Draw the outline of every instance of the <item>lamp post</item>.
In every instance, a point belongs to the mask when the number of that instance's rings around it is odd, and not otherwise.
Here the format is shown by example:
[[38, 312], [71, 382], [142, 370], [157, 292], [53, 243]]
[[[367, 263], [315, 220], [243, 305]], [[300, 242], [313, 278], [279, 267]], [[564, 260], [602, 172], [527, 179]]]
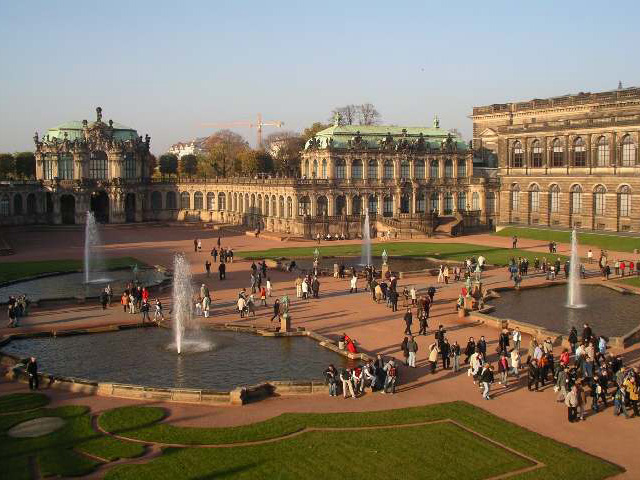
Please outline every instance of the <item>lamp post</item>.
[[388, 255], [386, 251], [386, 249], [384, 249], [382, 253], [382, 255], [383, 265], [387, 265]]

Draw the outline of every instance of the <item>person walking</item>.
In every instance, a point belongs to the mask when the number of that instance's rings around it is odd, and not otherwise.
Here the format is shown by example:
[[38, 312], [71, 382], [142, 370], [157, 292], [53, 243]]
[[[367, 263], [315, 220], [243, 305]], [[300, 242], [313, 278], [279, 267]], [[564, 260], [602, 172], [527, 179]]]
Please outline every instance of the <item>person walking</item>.
[[517, 248], [518, 238], [515, 234], [512, 239], [512, 248], [515, 249]]
[[568, 411], [568, 422], [572, 423], [577, 421], [578, 396], [577, 385], [573, 385], [569, 392], [566, 395], [564, 401], [567, 407]]
[[493, 371], [493, 366], [489, 364], [485, 364], [482, 371], [480, 375], [480, 380], [483, 390], [482, 396], [486, 400], [491, 400], [490, 393], [490, 387], [494, 380]]
[[163, 309], [162, 303], [160, 302], [158, 298], [156, 298], [155, 301], [155, 306], [154, 321], [157, 322], [160, 320], [164, 320], [162, 309]]
[[223, 262], [222, 261], [219, 265], [218, 269], [219, 271], [219, 279], [221, 280], [225, 280], [226, 278], [226, 264]]
[[451, 355], [453, 359], [453, 370], [454, 372], [458, 372], [460, 368], [460, 360], [461, 350], [459, 345], [457, 341], [454, 341], [453, 345], [451, 347]]
[[410, 335], [408, 338], [407, 346], [408, 350], [408, 365], [411, 367], [415, 368], [416, 364], [415, 366], [416, 355], [418, 351], [418, 345], [414, 338]]
[[144, 325], [147, 321], [151, 322], [151, 320], [149, 314], [150, 307], [147, 301], [145, 300], [142, 304], [140, 308], [140, 311], [142, 315], [142, 322]]
[[406, 326], [404, 333], [406, 335], [411, 335], [412, 315], [411, 309], [409, 308], [408, 307], [404, 316], [404, 319]]
[[518, 326], [513, 330], [512, 334], [512, 338], [514, 346], [514, 349], [518, 351], [520, 350], [522, 337]]
[[208, 259], [205, 262], [206, 277], [210, 277], [211, 263]]
[[435, 374], [437, 366], [438, 352], [439, 354], [437, 343], [435, 342], [430, 345], [429, 349], [429, 353], [428, 360], [430, 365], [431, 373], [431, 374]]
[[385, 365], [383, 370], [386, 374], [383, 392], [381, 393], [388, 394], [386, 393], [395, 394], [395, 388], [397, 380], [397, 368], [395, 362], [392, 357], [386, 365]]
[[280, 300], [276, 298], [276, 299], [273, 305], [273, 314], [270, 320], [270, 322], [273, 322], [274, 319], [279, 319], [280, 311]]
[[506, 352], [502, 352], [499, 359], [498, 364], [498, 371], [500, 375], [500, 383], [506, 388], [508, 388], [508, 376], [509, 366], [507, 357]]
[[408, 337], [405, 336], [400, 346], [400, 350], [402, 351], [404, 359], [404, 365], [407, 366], [409, 365], [409, 358], [408, 341]]
[[474, 340], [474, 337], [469, 337], [469, 339], [465, 349], [465, 358], [466, 356], [464, 363], [468, 364], [470, 360], [470, 358], [476, 351], [476, 344]]
[[123, 311], [126, 313], [128, 309], [129, 295], [125, 292], [124, 292], [121, 298], [121, 304], [123, 307]]
[[350, 293], [357, 293], [357, 277], [358, 276], [354, 275], [351, 277], [350, 284]]
[[112, 302], [113, 292], [113, 291], [110, 284], [109, 283], [105, 289], [105, 292], [107, 296], [107, 303], [108, 307], [110, 307]]
[[340, 379], [342, 383], [343, 398], [347, 399], [347, 392], [349, 392], [352, 398], [356, 399], [356, 395], [354, 389], [352, 378], [352, 374], [350, 369], [345, 368], [340, 371]]

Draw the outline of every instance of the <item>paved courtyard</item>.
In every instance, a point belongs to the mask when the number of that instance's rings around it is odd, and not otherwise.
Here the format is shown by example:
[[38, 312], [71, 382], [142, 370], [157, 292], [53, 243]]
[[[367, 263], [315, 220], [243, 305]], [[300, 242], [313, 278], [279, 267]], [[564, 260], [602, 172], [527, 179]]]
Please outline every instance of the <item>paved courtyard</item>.
[[[334, 412], [378, 410], [462, 400], [475, 404], [498, 416], [623, 466], [628, 471], [618, 478], [640, 478], [640, 459], [635, 451], [640, 419], [613, 418], [612, 407], [577, 424], [568, 424], [564, 404], [557, 404], [550, 385], [540, 393], [527, 391], [524, 372], [519, 384], [506, 390], [497, 383], [493, 386], [494, 399], [486, 402], [466, 374], [466, 367], [459, 373], [438, 370], [435, 375], [429, 375], [425, 356], [433, 337], [416, 336], [419, 347], [417, 369], [401, 368], [398, 394], [392, 396], [368, 393], [354, 401], [322, 395], [271, 398], [241, 407], [215, 407], [181, 404], [168, 404], [84, 395], [55, 390], [45, 392], [52, 397], [52, 405], [75, 404], [87, 405], [97, 412], [123, 405], [155, 404], [170, 409], [172, 422], [187, 426], [228, 426], [246, 424], [272, 417], [284, 412]], [[171, 266], [174, 253], [185, 252], [197, 281], [209, 285], [213, 301], [213, 316], [205, 321], [211, 323], [253, 323], [264, 326], [269, 322], [271, 307], [259, 307], [255, 319], [241, 320], [233, 307], [239, 289], [249, 285], [250, 262], [237, 259], [227, 268], [227, 280], [221, 282], [213, 273], [208, 279], [204, 272], [204, 263], [220, 232], [185, 224], [159, 225], [139, 225], [106, 226], [101, 229], [106, 255], [114, 257], [133, 256], [149, 264]], [[364, 352], [402, 357], [399, 347], [403, 337], [403, 310], [393, 313], [382, 304], [373, 303], [368, 293], [349, 294], [349, 281], [325, 277], [321, 279], [320, 299], [295, 300], [294, 274], [271, 271], [270, 276], [274, 286], [274, 297], [286, 294], [293, 299], [291, 310], [294, 326], [302, 326], [333, 339], [345, 332], [355, 339], [359, 348]], [[20, 331], [59, 330], [109, 324], [132, 323], [133, 318], [116, 305], [104, 311], [96, 304], [59, 304], [34, 309], [18, 329], [6, 329], [6, 311], [2, 311], [0, 335]], [[3, 262], [83, 257], [83, 234], [80, 228], [21, 228], [13, 229], [10, 240], [16, 251], [15, 255], [0, 259], [0, 269]], [[498, 332], [495, 328], [458, 319], [454, 306], [461, 284], [455, 283], [438, 289], [429, 322], [430, 330], [444, 324], [450, 342], [457, 341], [463, 348], [470, 336], [487, 338], [490, 358], [494, 363]], [[308, 242], [284, 242], [225, 231], [221, 245], [233, 248], [235, 252], [297, 246], [310, 246]], [[487, 235], [475, 235], [458, 238], [434, 239], [434, 242], [458, 242], [509, 248], [511, 239]], [[491, 270], [483, 280], [488, 288], [509, 284], [506, 270]], [[400, 280], [399, 285], [415, 285], [421, 289], [436, 283], [436, 277], [413, 277]], [[518, 247], [545, 252], [547, 247], [544, 242], [520, 239]], [[640, 346], [619, 352], [628, 364], [638, 364]], [[3, 381], [0, 385], [0, 394], [27, 390], [27, 385]], [[192, 251], [195, 237], [202, 239], [203, 251], [199, 253]], [[158, 293], [165, 306], [170, 303], [169, 290]], [[569, 245], [559, 244], [558, 253], [566, 253]], [[543, 282], [542, 278], [528, 279], [524, 283]], [[529, 338], [523, 338], [523, 349], [529, 344]], [[586, 256], [587, 247], [581, 247], [581, 254]], [[610, 259], [619, 254], [610, 251]], [[620, 252], [620, 259], [629, 256]]]

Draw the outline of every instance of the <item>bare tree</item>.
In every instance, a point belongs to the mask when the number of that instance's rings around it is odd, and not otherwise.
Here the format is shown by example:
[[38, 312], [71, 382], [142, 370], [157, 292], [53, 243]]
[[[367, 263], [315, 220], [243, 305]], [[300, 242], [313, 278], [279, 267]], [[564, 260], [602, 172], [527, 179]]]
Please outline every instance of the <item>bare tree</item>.
[[365, 103], [358, 106], [359, 125], [375, 125], [379, 124], [381, 115], [377, 110], [373, 104], [369, 103]]
[[329, 120], [330, 124], [333, 124], [335, 121], [336, 115], [339, 115], [339, 125], [352, 125], [356, 123], [359, 112], [360, 107], [356, 105], [351, 104], [341, 107], [337, 107], [332, 110], [331, 118]]

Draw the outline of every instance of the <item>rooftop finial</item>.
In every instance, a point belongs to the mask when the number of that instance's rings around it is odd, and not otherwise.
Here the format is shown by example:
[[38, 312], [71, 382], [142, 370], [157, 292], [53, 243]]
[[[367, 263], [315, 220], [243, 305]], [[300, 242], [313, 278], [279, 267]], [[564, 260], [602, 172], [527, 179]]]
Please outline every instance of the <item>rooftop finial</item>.
[[434, 115], [433, 123], [433, 127], [437, 129], [440, 128], [440, 122], [438, 116], [436, 115], [438, 114]]
[[623, 89], [623, 86], [621, 81], [620, 80], [618, 84], [618, 88], [619, 90]]
[[97, 107], [96, 110], [97, 118], [97, 122], [101, 122], [102, 120], [102, 109], [101, 107]]

